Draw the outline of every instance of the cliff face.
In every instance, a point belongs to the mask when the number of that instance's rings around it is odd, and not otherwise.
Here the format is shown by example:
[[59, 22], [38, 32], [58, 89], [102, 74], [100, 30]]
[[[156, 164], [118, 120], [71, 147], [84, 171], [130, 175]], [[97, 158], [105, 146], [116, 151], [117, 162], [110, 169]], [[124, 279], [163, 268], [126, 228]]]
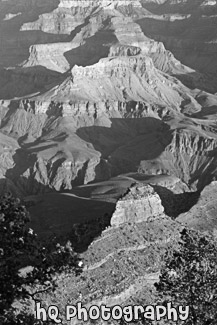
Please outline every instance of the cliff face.
[[175, 175], [195, 189], [199, 189], [211, 181], [214, 177], [216, 173], [216, 160], [215, 153], [217, 144], [216, 140], [203, 135], [185, 130], [186, 131], [175, 131], [173, 135], [171, 143], [166, 147], [164, 152], [154, 161], [145, 161], [141, 162], [141, 168], [144, 173], [155, 173], [157, 172]]
[[57, 88], [52, 89], [41, 96], [37, 96], [34, 100], [41, 101], [49, 100], [51, 98], [55, 101], [65, 102], [68, 101], [74, 102], [85, 101], [93, 102], [116, 101], [140, 101], [147, 102], [151, 104], [176, 106], [179, 107], [185, 96], [186, 88], [181, 83], [175, 84], [173, 79], [163, 74], [155, 68], [150, 57], [142, 55], [137, 56], [115, 57], [102, 59], [94, 65], [86, 67], [74, 66], [71, 72], [72, 77], [66, 80]]
[[147, 8], [155, 14], [151, 19], [142, 19], [139, 23], [143, 30], [156, 40], [164, 42], [165, 46], [180, 60], [192, 68], [200, 71], [204, 73], [208, 72], [215, 75], [216, 69], [216, 36], [217, 36], [215, 27], [216, 23], [216, 19], [217, 5], [216, 1], [203, 1], [189, 0], [187, 1], [167, 1], [163, 4], [156, 6], [152, 6], [144, 1], [144, 7]]
[[202, 192], [198, 201], [187, 213], [182, 214], [178, 217], [178, 221], [182, 222], [184, 224], [200, 231], [210, 233], [216, 236], [217, 232], [216, 227], [217, 227], [216, 208], [216, 203], [217, 197], [216, 192], [217, 186], [217, 182], [213, 181], [210, 185], [206, 186]]
[[78, 26], [84, 23], [85, 18], [89, 16], [91, 12], [98, 4], [91, 1], [67, 1], [61, 0], [57, 6], [52, 12], [44, 13], [39, 16], [38, 20], [31, 22], [27, 22], [22, 25], [21, 31], [34, 30], [40, 30], [46, 33], [59, 34], [66, 34], [70, 35], [71, 31], [75, 29]]
[[158, 218], [164, 215], [164, 209], [161, 203], [160, 197], [158, 195], [151, 186], [147, 185], [146, 186], [139, 184], [141, 185], [136, 185], [130, 188], [128, 193], [121, 199], [117, 202], [115, 211], [112, 216], [111, 223], [112, 226], [119, 226], [125, 223], [138, 223], [147, 221], [153, 218]]

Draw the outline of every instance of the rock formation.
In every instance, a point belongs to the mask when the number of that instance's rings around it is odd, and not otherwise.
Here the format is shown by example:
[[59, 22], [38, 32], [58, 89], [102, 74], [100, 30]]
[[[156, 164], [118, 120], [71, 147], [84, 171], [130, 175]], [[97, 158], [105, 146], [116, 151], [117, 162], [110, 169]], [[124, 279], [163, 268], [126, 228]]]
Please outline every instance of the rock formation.
[[217, 235], [217, 229], [216, 206], [216, 194], [217, 182], [213, 180], [210, 185], [206, 186], [202, 192], [198, 201], [188, 212], [180, 215], [177, 220], [186, 225], [192, 228], [200, 231]]
[[136, 185], [130, 188], [128, 193], [121, 199], [117, 203], [115, 211], [112, 216], [111, 223], [112, 226], [119, 226], [125, 223], [137, 223], [146, 221], [153, 218], [157, 218], [164, 215], [164, 209], [161, 203], [160, 197], [158, 195], [150, 185], [145, 186], [140, 184], [141, 185]]
[[[199, 70], [204, 73], [212, 73], [215, 78], [216, 66], [216, 28], [215, 30], [217, 5], [216, 1], [210, 1], [184, 0], [182, 1], [167, 1], [157, 6], [149, 3], [144, 2], [143, 5], [155, 14], [151, 19], [142, 19], [139, 23], [143, 30], [156, 40], [163, 41], [167, 48], [180, 60], [192, 68]], [[183, 19], [176, 20], [170, 19], [176, 15], [177, 17], [177, 12]]]

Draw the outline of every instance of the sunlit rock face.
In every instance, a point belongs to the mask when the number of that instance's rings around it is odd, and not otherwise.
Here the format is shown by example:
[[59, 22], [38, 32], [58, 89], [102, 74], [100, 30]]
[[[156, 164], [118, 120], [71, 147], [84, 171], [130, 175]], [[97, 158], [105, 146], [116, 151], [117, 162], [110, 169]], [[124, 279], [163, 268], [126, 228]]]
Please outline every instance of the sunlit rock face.
[[[164, 42], [166, 48], [173, 52], [177, 58], [187, 65], [204, 73], [208, 72], [215, 75], [210, 76], [210, 78], [215, 77], [217, 65], [216, 54], [216, 41], [217, 35], [215, 27], [217, 18], [217, 2], [212, 0], [202, 1], [193, 0], [181, 1], [173, 1], [173, 0], [157, 6], [143, 1], [143, 6], [155, 14], [150, 19], [142, 18], [139, 23], [143, 31], [156, 40]], [[214, 90], [216, 93], [216, 88]]]
[[173, 132], [172, 140], [171, 143], [167, 146], [162, 154], [154, 161], [145, 161], [141, 162], [141, 170], [145, 173], [155, 173], [157, 172], [175, 175], [191, 186], [195, 189], [199, 188], [200, 189], [210, 182], [216, 173], [216, 160], [215, 153], [217, 144], [216, 139], [212, 139], [208, 137], [205, 137], [193, 132], [186, 131]]
[[58, 6], [55, 10], [50, 13], [46, 13], [39, 16], [39, 19], [34, 22], [29, 22], [22, 25], [21, 30], [41, 30], [48, 33], [61, 34], [69, 34], [78, 26], [84, 23], [85, 19], [90, 16], [92, 12], [96, 12], [100, 10], [104, 10], [107, 12], [119, 10], [128, 9], [128, 14], [135, 10], [140, 10], [145, 11], [142, 7], [140, 1], [133, 1], [129, 0], [123, 1], [112, 1], [106, 0], [90, 1], [80, 0], [82, 1], [73, 0], [61, 0]]
[[137, 223], [147, 221], [148, 219], [157, 218], [164, 215], [164, 209], [161, 202], [160, 198], [151, 186], [147, 185], [146, 186], [142, 185], [134, 185], [124, 197], [117, 202], [115, 211], [112, 217], [111, 222], [111, 226], [119, 226], [125, 223]]

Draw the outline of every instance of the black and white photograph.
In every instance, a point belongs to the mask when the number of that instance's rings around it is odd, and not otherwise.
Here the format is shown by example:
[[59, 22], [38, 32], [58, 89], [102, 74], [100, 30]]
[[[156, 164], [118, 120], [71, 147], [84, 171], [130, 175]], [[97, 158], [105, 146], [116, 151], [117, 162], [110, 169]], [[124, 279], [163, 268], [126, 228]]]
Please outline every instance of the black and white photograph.
[[0, 325], [180, 325], [217, 325], [217, 0], [0, 0]]

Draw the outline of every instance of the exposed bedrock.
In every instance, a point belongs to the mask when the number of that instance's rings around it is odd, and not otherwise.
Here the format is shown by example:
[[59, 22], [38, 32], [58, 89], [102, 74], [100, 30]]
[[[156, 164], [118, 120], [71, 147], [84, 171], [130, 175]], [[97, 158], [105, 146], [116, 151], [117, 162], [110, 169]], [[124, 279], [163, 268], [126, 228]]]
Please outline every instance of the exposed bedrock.
[[163, 118], [172, 112], [163, 107], [152, 106], [143, 102], [121, 102], [109, 101], [98, 103], [83, 102], [77, 103], [36, 102], [27, 100], [16, 102], [2, 102], [0, 111], [1, 131], [4, 141], [1, 151], [1, 168], [2, 176], [8, 178], [28, 193], [53, 189], [57, 190], [70, 189], [74, 186], [102, 180], [124, 173], [139, 171], [149, 175], [165, 174], [174, 175], [186, 183], [194, 190], [202, 188], [216, 176], [216, 138], [209, 138], [209, 133], [202, 130], [200, 124], [191, 127], [185, 122], [181, 122], [178, 130], [173, 130], [168, 122], [163, 122], [159, 117]]
[[181, 179], [193, 189], [201, 189], [213, 179], [217, 173], [216, 162], [216, 151], [217, 143], [216, 139], [213, 139], [195, 132], [189, 132], [189, 130], [177, 130], [173, 132], [172, 140], [161, 155], [156, 160], [142, 161], [140, 165], [140, 170], [145, 173], [162, 173], [175, 175]]
[[124, 223], [137, 223], [141, 222], [146, 221], [153, 218], [158, 218], [164, 215], [164, 208], [161, 203], [161, 199], [151, 186], [147, 185], [146, 186], [138, 184], [131, 187], [126, 195], [121, 199], [117, 203], [115, 211], [112, 216], [111, 221], [111, 226], [119, 226]]
[[[92, 181], [108, 180], [115, 172], [110, 162], [110, 156], [120, 146], [133, 139], [140, 138], [144, 128], [148, 132], [152, 129], [157, 131], [163, 124], [158, 118], [158, 109], [154, 110], [144, 103], [120, 103], [116, 102], [92, 104], [87, 102], [82, 104], [63, 104], [31, 102], [27, 100], [19, 102], [2, 102], [1, 111], [1, 133], [4, 137], [1, 153], [2, 162], [1, 169], [2, 175], [12, 180], [20, 189], [24, 189], [28, 193], [35, 193], [40, 192], [44, 189], [70, 189], [76, 185], [86, 184]], [[150, 115], [157, 116], [147, 119], [132, 118]], [[131, 108], [138, 105], [137, 115]], [[159, 113], [163, 113], [159, 107]]]
[[213, 181], [210, 185], [206, 186], [200, 195], [198, 202], [186, 213], [181, 214], [178, 218], [178, 221], [182, 222], [188, 226], [200, 231], [204, 232], [213, 233], [217, 238], [217, 219], [216, 215], [217, 187], [217, 182]]
[[[176, 57], [179, 60], [190, 67], [204, 73], [214, 74], [215, 79], [216, 77], [217, 62], [216, 49], [216, 39], [217, 35], [216, 31], [217, 5], [216, 1], [206, 1], [189, 0], [185, 1], [167, 1], [161, 5], [153, 5], [149, 3], [143, 2], [144, 7], [150, 10], [155, 15], [143, 18], [139, 21], [137, 21], [144, 32], [157, 41], [162, 41], [167, 49], [171, 51]], [[214, 88], [216, 81], [213, 80], [213, 92], [216, 92], [216, 87]], [[207, 81], [213, 78], [210, 75]], [[176, 17], [181, 19], [172, 19]], [[206, 87], [205, 82], [203, 87]]]
[[124, 224], [134, 224], [159, 218], [163, 218], [165, 214], [178, 221], [197, 230], [204, 232], [213, 233], [216, 237], [217, 233], [216, 202], [217, 198], [216, 192], [217, 186], [217, 182], [213, 181], [200, 192], [199, 191], [195, 192], [175, 193], [171, 189], [157, 185], [147, 185], [139, 183], [133, 185], [123, 197], [118, 200], [116, 207], [111, 219], [111, 225], [115, 227]]

